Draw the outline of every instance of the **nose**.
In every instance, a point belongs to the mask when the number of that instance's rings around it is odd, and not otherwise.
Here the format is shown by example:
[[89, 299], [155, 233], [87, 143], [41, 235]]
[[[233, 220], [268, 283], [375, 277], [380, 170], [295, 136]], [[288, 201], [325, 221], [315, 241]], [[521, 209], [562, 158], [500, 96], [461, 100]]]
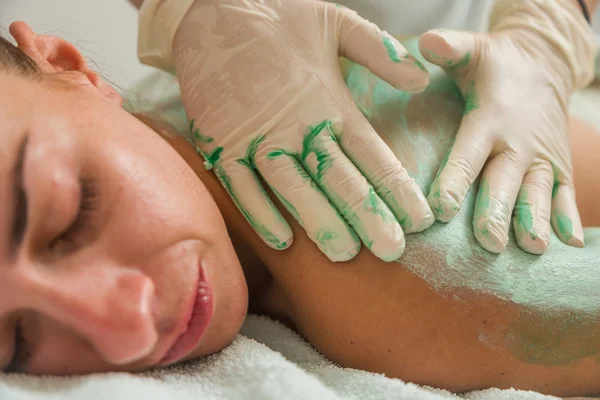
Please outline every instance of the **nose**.
[[115, 365], [127, 364], [147, 356], [154, 348], [158, 339], [152, 314], [154, 291], [154, 286], [150, 278], [134, 269], [103, 264], [91, 265], [87, 264], [46, 275], [37, 268], [27, 274], [27, 292], [32, 303], [29, 307], [71, 329], [88, 341], [105, 360]]

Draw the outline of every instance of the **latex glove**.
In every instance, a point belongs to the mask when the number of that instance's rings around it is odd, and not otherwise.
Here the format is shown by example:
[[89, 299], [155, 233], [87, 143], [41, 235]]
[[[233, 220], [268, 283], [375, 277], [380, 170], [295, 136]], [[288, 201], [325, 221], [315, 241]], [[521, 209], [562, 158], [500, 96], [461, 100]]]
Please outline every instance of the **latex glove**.
[[331, 3], [310, 0], [278, 1], [204, 0], [194, 2], [175, 35], [173, 51], [186, 112], [193, 121], [192, 131], [197, 145], [239, 209], [264, 241], [273, 248], [284, 249], [292, 244], [292, 231], [261, 185], [262, 178], [283, 205], [305, 229], [308, 235], [332, 261], [350, 260], [360, 250], [360, 239], [378, 257], [387, 261], [397, 260], [405, 250], [404, 232], [422, 231], [433, 223], [434, 218], [426, 199], [414, 181], [356, 107], [339, 71], [338, 56], [345, 56], [367, 67], [396, 88], [412, 92], [420, 91], [428, 84], [428, 75], [424, 67], [395, 39], [348, 9]]
[[501, 252], [507, 244], [511, 216], [514, 207], [513, 225], [518, 245], [524, 250], [536, 254], [543, 253], [549, 244], [550, 220], [558, 237], [566, 244], [579, 247], [584, 245], [583, 231], [575, 200], [568, 126], [568, 102], [572, 91], [589, 83], [593, 77], [594, 40], [592, 31], [579, 9], [568, 0], [500, 0], [495, 3], [490, 22], [491, 34], [480, 34], [442, 30], [429, 31], [420, 37], [420, 50], [426, 59], [442, 67], [455, 78], [465, 98], [465, 113], [453, 146], [442, 165], [427, 197], [437, 219], [445, 223], [453, 218], [474, 181], [482, 171], [473, 224], [475, 237], [484, 248], [495, 253]]

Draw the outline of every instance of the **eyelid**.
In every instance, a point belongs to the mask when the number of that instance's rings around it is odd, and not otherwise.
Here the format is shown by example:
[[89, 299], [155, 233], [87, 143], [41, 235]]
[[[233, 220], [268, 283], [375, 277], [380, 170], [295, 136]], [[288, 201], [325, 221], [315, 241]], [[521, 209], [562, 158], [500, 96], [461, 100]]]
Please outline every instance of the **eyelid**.
[[90, 232], [95, 232], [96, 228], [94, 224], [99, 206], [99, 198], [95, 180], [80, 178], [80, 189], [79, 202], [76, 214], [67, 228], [57, 237], [51, 242], [50, 246], [56, 253], [68, 253], [76, 250], [85, 243], [94, 238], [80, 236]]
[[27, 225], [27, 220], [28, 204], [27, 194], [24, 187], [23, 176], [24, 160], [28, 142], [28, 136], [25, 136], [19, 146], [17, 158], [14, 168], [13, 181], [14, 194], [13, 197], [15, 203], [14, 208], [14, 217], [12, 225], [10, 240], [10, 249], [11, 255], [15, 255], [23, 241]]
[[89, 218], [94, 215], [94, 213], [99, 208], [98, 193], [96, 188], [95, 181], [88, 179], [80, 179], [80, 194], [78, 211], [74, 221], [65, 233], [76, 233], [82, 230], [83, 225], [87, 223]]
[[11, 252], [16, 253], [24, 239], [25, 233], [27, 226], [27, 211], [28, 205], [26, 192], [22, 186], [22, 181], [18, 183], [19, 187], [16, 192], [15, 198], [16, 202], [15, 213], [11, 238], [12, 245], [11, 246]]

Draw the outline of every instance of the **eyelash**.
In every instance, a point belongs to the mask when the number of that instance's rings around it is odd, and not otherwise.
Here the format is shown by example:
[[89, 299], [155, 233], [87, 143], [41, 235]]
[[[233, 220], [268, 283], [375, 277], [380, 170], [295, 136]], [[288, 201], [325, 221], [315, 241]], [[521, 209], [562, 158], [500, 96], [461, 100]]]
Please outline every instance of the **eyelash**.
[[24, 336], [23, 331], [23, 320], [19, 319], [17, 322], [16, 327], [13, 359], [8, 367], [6, 367], [4, 372], [8, 373], [12, 373], [25, 372], [20, 370], [24, 366], [28, 364], [28, 360], [31, 356], [31, 349], [30, 344]]
[[51, 243], [51, 247], [64, 246], [72, 250], [78, 248], [78, 238], [89, 229], [96, 213], [99, 207], [99, 198], [95, 183], [94, 181], [87, 179], [81, 179], [80, 184], [80, 196], [79, 207], [77, 215], [69, 227], [63, 232]]

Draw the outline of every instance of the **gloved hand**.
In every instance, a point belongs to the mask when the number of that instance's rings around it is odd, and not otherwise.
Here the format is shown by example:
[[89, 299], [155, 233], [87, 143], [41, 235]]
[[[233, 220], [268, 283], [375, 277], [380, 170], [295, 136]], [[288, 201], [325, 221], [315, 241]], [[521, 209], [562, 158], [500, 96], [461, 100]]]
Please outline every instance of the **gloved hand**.
[[420, 50], [426, 59], [442, 67], [455, 78], [462, 91], [465, 101], [465, 113], [453, 146], [441, 166], [427, 198], [437, 219], [445, 223], [453, 218], [474, 181], [482, 171], [473, 223], [475, 236], [482, 246], [491, 252], [499, 253], [506, 247], [511, 216], [514, 207], [513, 224], [517, 243], [523, 250], [536, 254], [544, 253], [549, 243], [550, 219], [558, 237], [566, 244], [579, 247], [584, 245], [583, 231], [575, 200], [568, 126], [568, 101], [573, 90], [585, 86], [593, 78], [594, 38], [591, 29], [576, 5], [567, 0], [497, 0], [492, 12], [489, 35], [433, 29], [420, 37]]
[[414, 181], [356, 107], [339, 71], [338, 56], [345, 56], [365, 66], [398, 89], [413, 92], [421, 91], [428, 84], [428, 75], [424, 67], [395, 39], [348, 9], [331, 3], [308, 0], [263, 0], [259, 2], [232, 0], [204, 0], [194, 2], [179, 27], [172, 46], [186, 114], [193, 120], [192, 133], [198, 149], [205, 156], [207, 168], [212, 168], [237, 206], [256, 231], [269, 246], [279, 249], [287, 248], [292, 242], [292, 230], [263, 189], [261, 178], [286, 208], [304, 228], [308, 235], [332, 261], [349, 260], [359, 252], [360, 244], [356, 236], [378, 257], [387, 261], [396, 260], [402, 255], [405, 243], [403, 232], [419, 231], [431, 226], [434, 218], [426, 199]]

